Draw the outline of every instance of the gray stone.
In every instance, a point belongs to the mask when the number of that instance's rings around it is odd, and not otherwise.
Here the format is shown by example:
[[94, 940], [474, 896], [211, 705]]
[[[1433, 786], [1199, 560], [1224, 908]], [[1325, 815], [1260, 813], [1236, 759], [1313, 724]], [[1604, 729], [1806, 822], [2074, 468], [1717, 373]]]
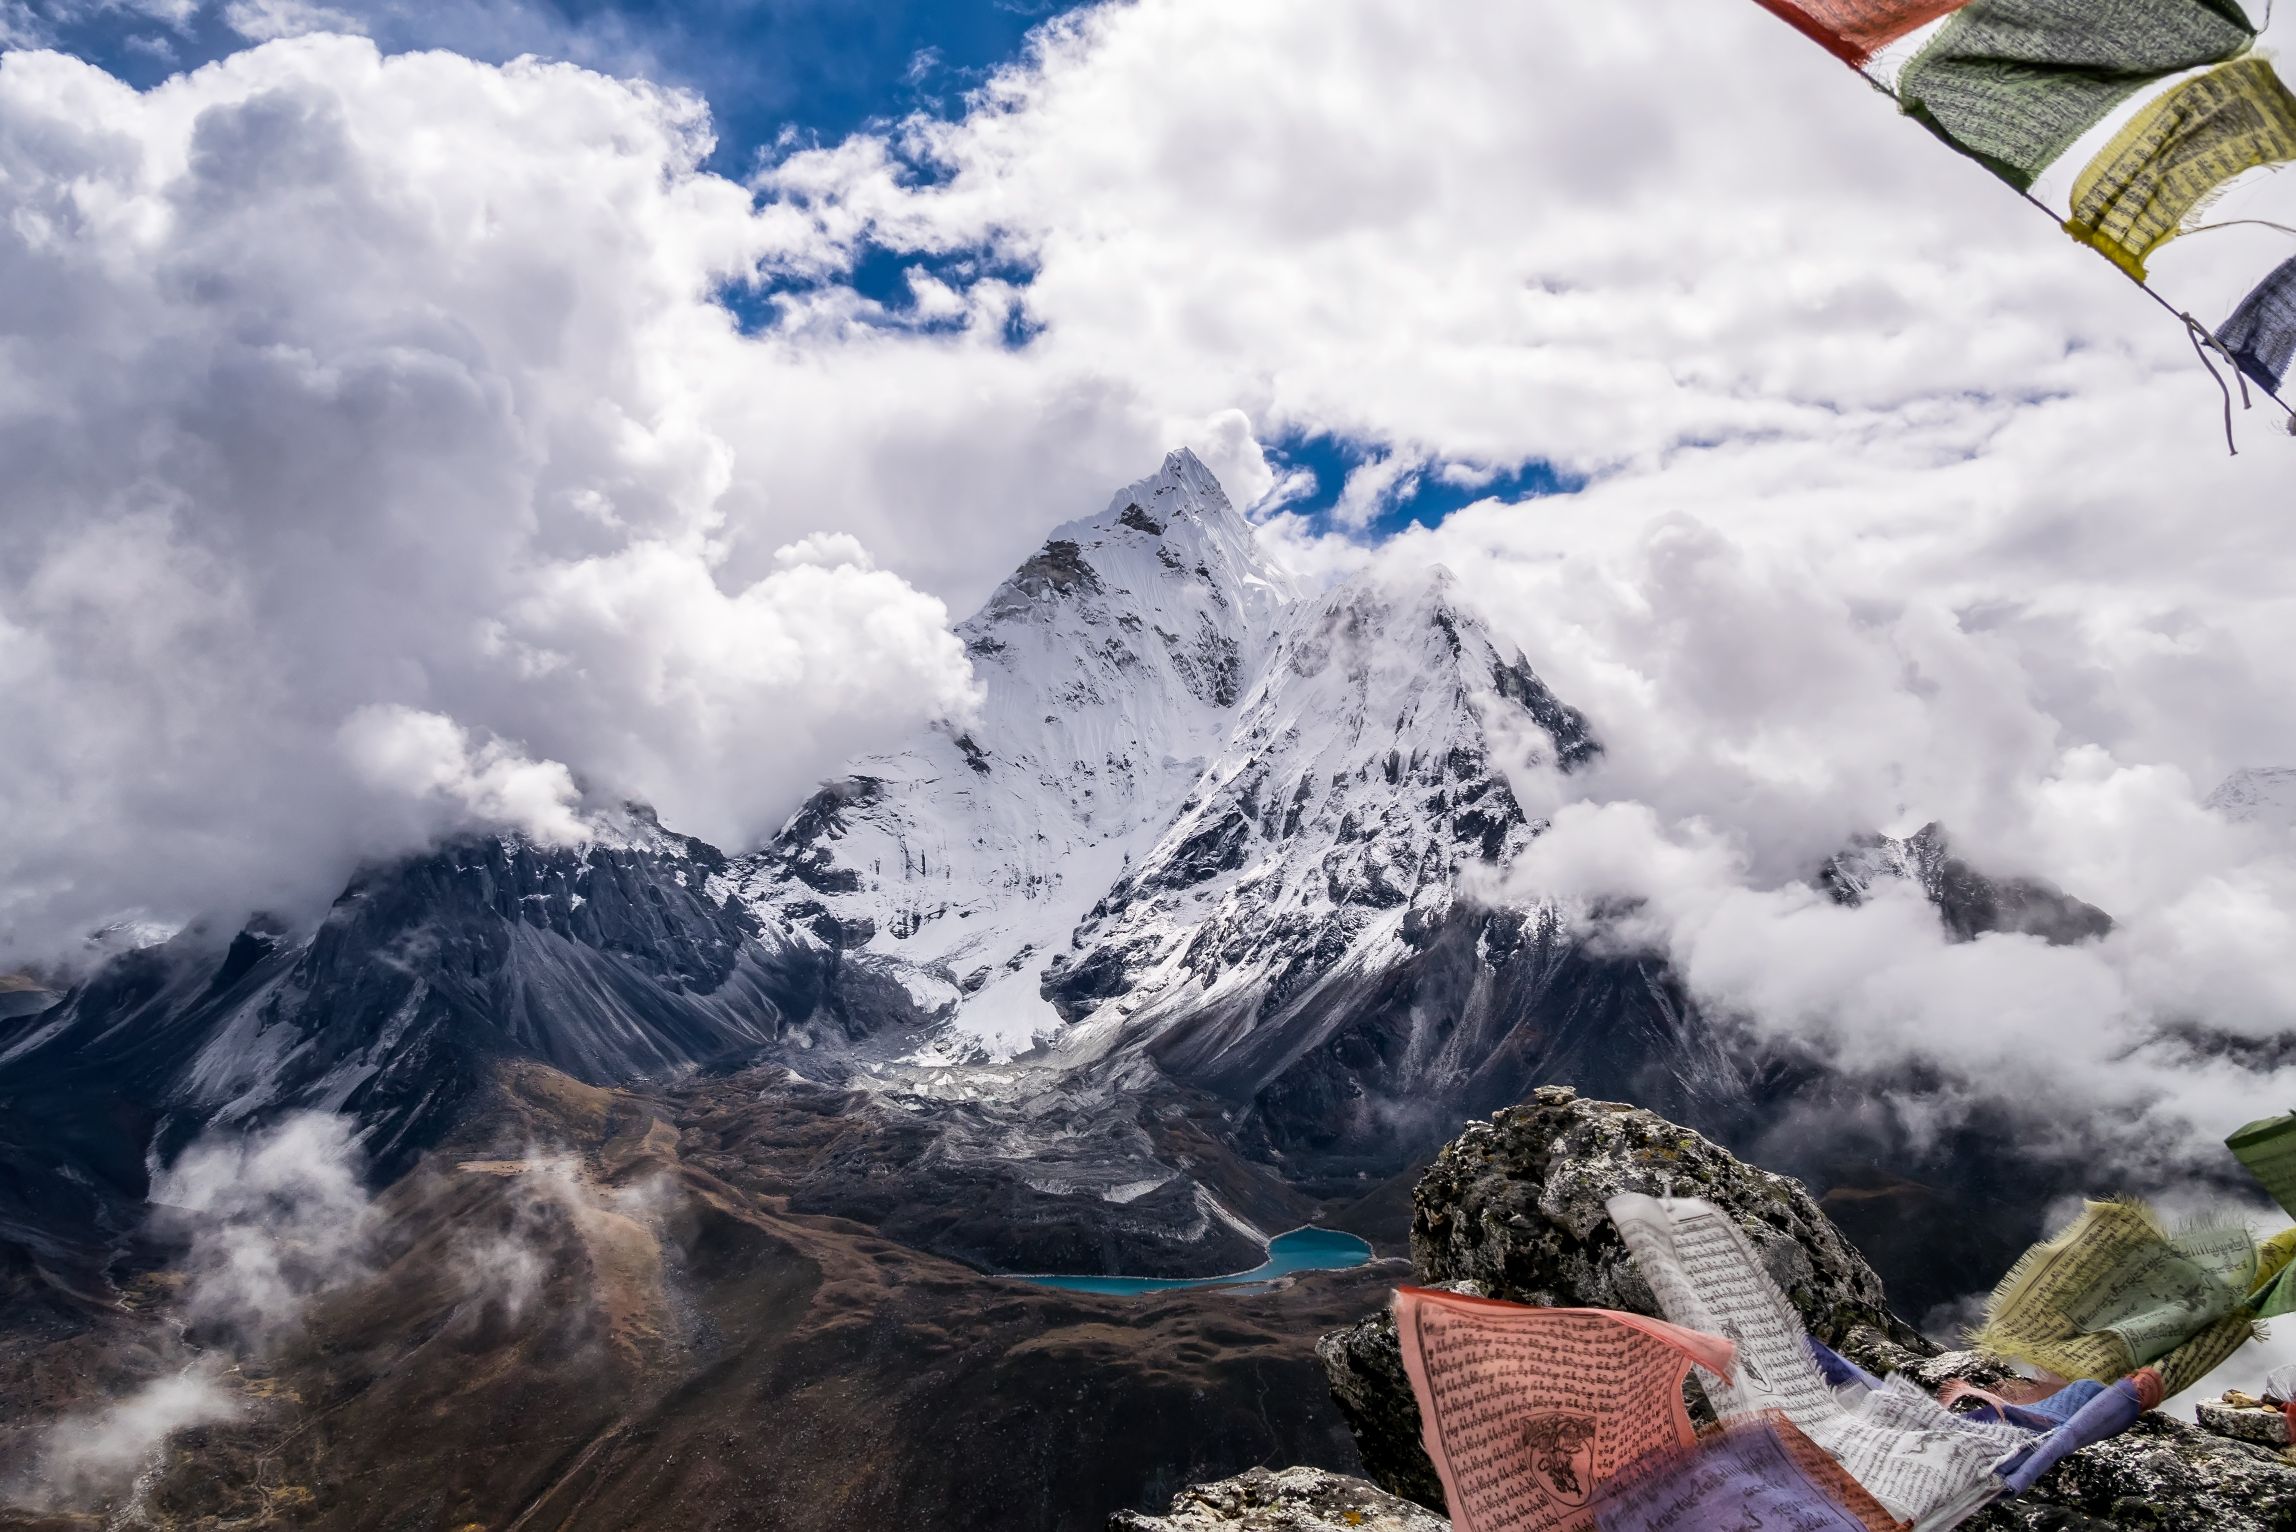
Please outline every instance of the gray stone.
[[1449, 1532], [1450, 1521], [1360, 1480], [1313, 1468], [1292, 1468], [1279, 1471], [1257, 1468], [1234, 1478], [1186, 1490], [1176, 1498], [1169, 1513], [1159, 1518], [1123, 1511], [1110, 1519], [1110, 1532]]
[[2276, 1406], [2234, 1406], [2220, 1399], [2201, 1402], [2196, 1408], [2199, 1426], [2213, 1434], [2236, 1440], [2269, 1447], [2289, 1446], [2290, 1439], [2286, 1414]]
[[1391, 1491], [1428, 1507], [1444, 1507], [1442, 1486], [1423, 1447], [1417, 1405], [1403, 1367], [1393, 1312], [1384, 1308], [1352, 1326], [1324, 1336], [1316, 1348], [1329, 1379], [1334, 1400], [1354, 1435], [1366, 1474]]
[[[2205, 1529], [2209, 1532], [2285, 1532], [2296, 1527], [2296, 1470], [2275, 1451], [2217, 1437], [2157, 1410], [2146, 1415], [2127, 1434], [2073, 1454], [2031, 1491], [2030, 1499], [2087, 1513], [2109, 1527], [2156, 1532]], [[2015, 1522], [1988, 1519], [1970, 1524], [1979, 1527], [2015, 1526]]]

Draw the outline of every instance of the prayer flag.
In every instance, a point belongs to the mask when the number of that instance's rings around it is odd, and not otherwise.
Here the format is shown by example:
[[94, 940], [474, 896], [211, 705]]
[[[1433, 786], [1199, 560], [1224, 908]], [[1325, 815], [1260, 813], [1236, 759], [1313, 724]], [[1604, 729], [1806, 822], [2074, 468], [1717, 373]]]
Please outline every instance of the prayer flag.
[[2035, 1432], [2046, 1432], [2062, 1425], [2106, 1388], [2094, 1380], [2077, 1380], [2039, 1399], [2024, 1403], [1953, 1378], [1939, 1388], [1939, 1402], [1952, 1409], [1965, 1400], [1978, 1400], [1978, 1407], [1961, 1412], [1966, 1418], [1995, 1419]]
[[1957, 1418], [1904, 1376], [1893, 1374], [1872, 1390], [1851, 1381], [1837, 1394], [1820, 1371], [1793, 1310], [1761, 1264], [1746, 1234], [1726, 1215], [1705, 1201], [1621, 1194], [1606, 1205], [1664, 1313], [1678, 1325], [1728, 1338], [1737, 1346], [1735, 1379], [1699, 1379], [1724, 1422], [1755, 1419], [1775, 1409], [1834, 1458], [1892, 1515], [1912, 1521], [1920, 1532], [1942, 1532], [1975, 1514], [2004, 1491], [1991, 1465], [2029, 1440], [2015, 1427]]
[[2248, 1302], [2260, 1318], [2273, 1318], [2296, 1310], [2296, 1228], [2290, 1228], [2259, 1244], [2257, 1269]]
[[2251, 46], [2256, 31], [2236, 0], [1971, 0], [1907, 66], [1898, 84], [1904, 108], [1960, 150], [2022, 189], [2146, 82], [2237, 56]]
[[2074, 1451], [2120, 1434], [2163, 1398], [2164, 1381], [2151, 1369], [2146, 1367], [2089, 1397], [2066, 1421], [2034, 1444], [2022, 1457], [2005, 1465], [2002, 1472], [2012, 1494], [2022, 1494], [2053, 1466]]
[[1759, 0], [1762, 5], [1854, 67], [1864, 63], [1877, 49], [1966, 4], [1968, 0]]
[[1691, 1529], [1791, 1528], [1796, 1532], [1897, 1532], [1900, 1523], [1783, 1415], [1772, 1414], [1713, 1433], [1600, 1499], [1597, 1522], [1602, 1532], [1687, 1532]]
[[2102, 252], [2141, 282], [2149, 254], [2179, 232], [2186, 218], [2219, 188], [2246, 170], [2296, 159], [2296, 101], [2266, 60], [2253, 57], [2225, 65], [2175, 88], [2139, 111], [2075, 180], [2068, 231]]
[[[2228, 1136], [2225, 1142], [2237, 1160], [2248, 1169], [2283, 1211], [2296, 1217], [2296, 1113], [2250, 1122]], [[2292, 259], [2267, 281], [2268, 287], [2296, 269], [2296, 259]], [[2241, 311], [2256, 300], [2253, 294]]]
[[1419, 1404], [1424, 1444], [1441, 1480], [1456, 1532], [1590, 1532], [1596, 1525], [1593, 1501], [1597, 1488], [1621, 1474], [1655, 1472], [1668, 1453], [1695, 1440], [1682, 1389], [1693, 1364], [1724, 1375], [1734, 1367], [1730, 1343], [1653, 1319], [1601, 1310], [1536, 1308], [1404, 1287], [1396, 1292], [1395, 1309], [1404, 1367]]
[[[2217, 334], [2245, 375], [2276, 394], [2296, 359], [2296, 257], [2281, 264], [2246, 298]], [[2287, 1209], [2288, 1199], [2275, 1191], [2275, 1198]], [[2272, 1121], [2288, 1124], [2296, 1119], [2284, 1118]], [[2296, 1175], [2296, 1169], [2283, 1174]]]
[[2253, 1333], [2253, 1314], [2243, 1303], [2257, 1266], [2253, 1241], [2238, 1224], [2198, 1226], [2171, 1236], [2148, 1210], [2133, 1202], [2090, 1202], [2064, 1231], [2027, 1252], [2005, 1277], [1988, 1302], [1985, 1322], [1971, 1338], [1978, 1347], [2041, 1367], [2062, 1377], [2110, 1383], [2149, 1363], [2156, 1365], [2171, 1396], [2223, 1360]]

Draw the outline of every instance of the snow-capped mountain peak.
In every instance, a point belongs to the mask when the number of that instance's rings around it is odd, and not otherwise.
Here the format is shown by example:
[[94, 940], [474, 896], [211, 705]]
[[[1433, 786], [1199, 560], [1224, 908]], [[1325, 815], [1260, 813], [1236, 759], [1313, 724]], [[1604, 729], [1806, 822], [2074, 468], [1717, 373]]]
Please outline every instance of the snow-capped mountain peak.
[[1485, 961], [1472, 898], [1474, 887], [1538, 833], [1509, 790], [1507, 768], [1540, 757], [1569, 770], [1599, 752], [1585, 719], [1553, 696], [1519, 655], [1502, 651], [1441, 568], [1362, 576], [1308, 598], [1264, 558], [1248, 525], [1195, 456], [1180, 451], [1093, 516], [1060, 526], [962, 627], [985, 700], [970, 719], [929, 731], [902, 751], [857, 761], [734, 879], [758, 913], [816, 931], [901, 1019], [945, 1022], [926, 1063], [1001, 1058], [1056, 1041], [1065, 1064], [1159, 1048], [1179, 1072], [1253, 1086], [1285, 1068], [1437, 941], [1464, 944], [1469, 968]]
[[1263, 635], [1296, 593], [1291, 581], [1262, 556], [1251, 529], [1195, 454], [1183, 449], [1168, 456], [1157, 473], [1119, 490], [1101, 514], [1060, 525], [959, 631], [992, 691], [1001, 671], [1053, 696], [1088, 702], [1103, 700], [1113, 684], [1152, 691], [1173, 680], [1195, 700], [1221, 709], [1232, 705], [1248, 680], [1249, 638]]
[[2204, 806], [2237, 823], [2261, 824], [2272, 827], [2296, 827], [2296, 767], [2280, 766], [2236, 770], [2207, 797]]
[[1519, 809], [1504, 772], [1511, 758], [1538, 755], [1569, 770], [1600, 753], [1583, 717], [1554, 698], [1519, 656], [1507, 657], [1459, 601], [1450, 572], [1435, 567], [1409, 576], [1353, 580], [1291, 611], [1262, 679], [1240, 711], [1227, 747], [1205, 770], [1169, 828], [1091, 914], [1049, 976], [1049, 991], [1072, 1021], [1118, 1022], [1136, 1040], [1184, 1016], [1198, 1033], [1216, 1016], [1217, 1054], [1349, 970], [1375, 972], [1408, 959], [1453, 910], [1465, 884], [1514, 856], [1538, 830]]
[[883, 973], [915, 1008], [961, 1021], [953, 1047], [1007, 1055], [1060, 1026], [1058, 1015], [1040, 994], [1042, 968], [1101, 894], [1152, 841], [1229, 732], [1233, 711], [1255, 683], [1294, 585], [1261, 554], [1250, 527], [1196, 456], [1175, 451], [1154, 474], [1118, 491], [1099, 515], [1060, 525], [960, 628], [983, 692], [972, 717], [929, 730], [901, 751], [860, 760], [807, 804], [765, 853], [747, 864], [738, 886], [752, 902], [827, 931], [863, 966]]

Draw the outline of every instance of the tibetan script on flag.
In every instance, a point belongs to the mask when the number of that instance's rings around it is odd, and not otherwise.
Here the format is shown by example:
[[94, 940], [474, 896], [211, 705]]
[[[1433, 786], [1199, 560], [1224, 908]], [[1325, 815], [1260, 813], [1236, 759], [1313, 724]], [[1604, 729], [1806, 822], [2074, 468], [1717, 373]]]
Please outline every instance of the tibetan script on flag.
[[1729, 1343], [1648, 1318], [1596, 1310], [1534, 1308], [1406, 1287], [1396, 1293], [1395, 1308], [1404, 1366], [1420, 1405], [1423, 1439], [1445, 1489], [1456, 1532], [1583, 1532], [1596, 1526], [1592, 1505], [1597, 1487], [1694, 1440], [1682, 1389], [1693, 1364], [1726, 1374], [1733, 1365]]
[[1897, 1532], [1900, 1524], [1827, 1455], [1782, 1415], [1772, 1414], [1709, 1435], [1614, 1494], [1606, 1494], [1597, 1510], [1600, 1532], [1690, 1532], [1694, 1529], [1775, 1528], [1803, 1532]]
[[2178, 233], [2187, 217], [2217, 189], [2246, 170], [2296, 159], [2296, 100], [2264, 59], [2247, 57], [2176, 87], [2137, 113], [2075, 181], [2068, 229], [2141, 280], [2151, 252]]
[[2172, 1395], [2223, 1360], [2251, 1335], [2253, 1314], [2242, 1301], [2257, 1268], [2253, 1241], [2238, 1225], [2199, 1228], [2171, 1236], [2143, 1207], [2127, 1202], [2090, 1202], [2070, 1226], [2020, 1259], [1989, 1300], [1985, 1323], [1971, 1339], [1980, 1347], [2066, 1377], [2112, 1382], [2151, 1362]]
[[1738, 1371], [1735, 1380], [1699, 1379], [1724, 1420], [1751, 1419], [1777, 1410], [1833, 1457], [1885, 1508], [1928, 1529], [1954, 1526], [1999, 1496], [2003, 1487], [1990, 1465], [2027, 1441], [2013, 1426], [1961, 1421], [1910, 1381], [1893, 1374], [1876, 1389], [1836, 1391], [1827, 1384], [1806, 1344], [1800, 1322], [1737, 1225], [1706, 1201], [1624, 1194], [1606, 1204], [1662, 1310], [1678, 1325], [1726, 1336], [1737, 1346]]
[[1908, 65], [1898, 84], [1904, 107], [1961, 150], [2022, 189], [2148, 81], [2237, 56], [2251, 46], [2255, 30], [2236, 0], [1971, 0]]

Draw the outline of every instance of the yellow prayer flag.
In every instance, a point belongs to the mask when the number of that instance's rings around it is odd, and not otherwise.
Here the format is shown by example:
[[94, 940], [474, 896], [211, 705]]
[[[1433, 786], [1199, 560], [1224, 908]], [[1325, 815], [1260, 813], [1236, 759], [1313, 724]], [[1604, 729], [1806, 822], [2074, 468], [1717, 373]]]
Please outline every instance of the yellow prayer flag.
[[2172, 1394], [2212, 1368], [2252, 1335], [2254, 1315], [2242, 1301], [2257, 1273], [2256, 1250], [2246, 1230], [2236, 1225], [2208, 1225], [2169, 1234], [2149, 1210], [2134, 1202], [2089, 1202], [2071, 1225], [2021, 1258], [1994, 1293], [1973, 1344], [2065, 1377], [2110, 1383], [2149, 1363], [2159, 1369]]
[[2296, 101], [2266, 60], [2252, 55], [2224, 65], [2171, 90], [2139, 111], [2076, 178], [2067, 232], [2097, 249], [2142, 282], [2150, 253], [2180, 232], [2186, 218], [2224, 184], [2248, 169], [2296, 159]]

